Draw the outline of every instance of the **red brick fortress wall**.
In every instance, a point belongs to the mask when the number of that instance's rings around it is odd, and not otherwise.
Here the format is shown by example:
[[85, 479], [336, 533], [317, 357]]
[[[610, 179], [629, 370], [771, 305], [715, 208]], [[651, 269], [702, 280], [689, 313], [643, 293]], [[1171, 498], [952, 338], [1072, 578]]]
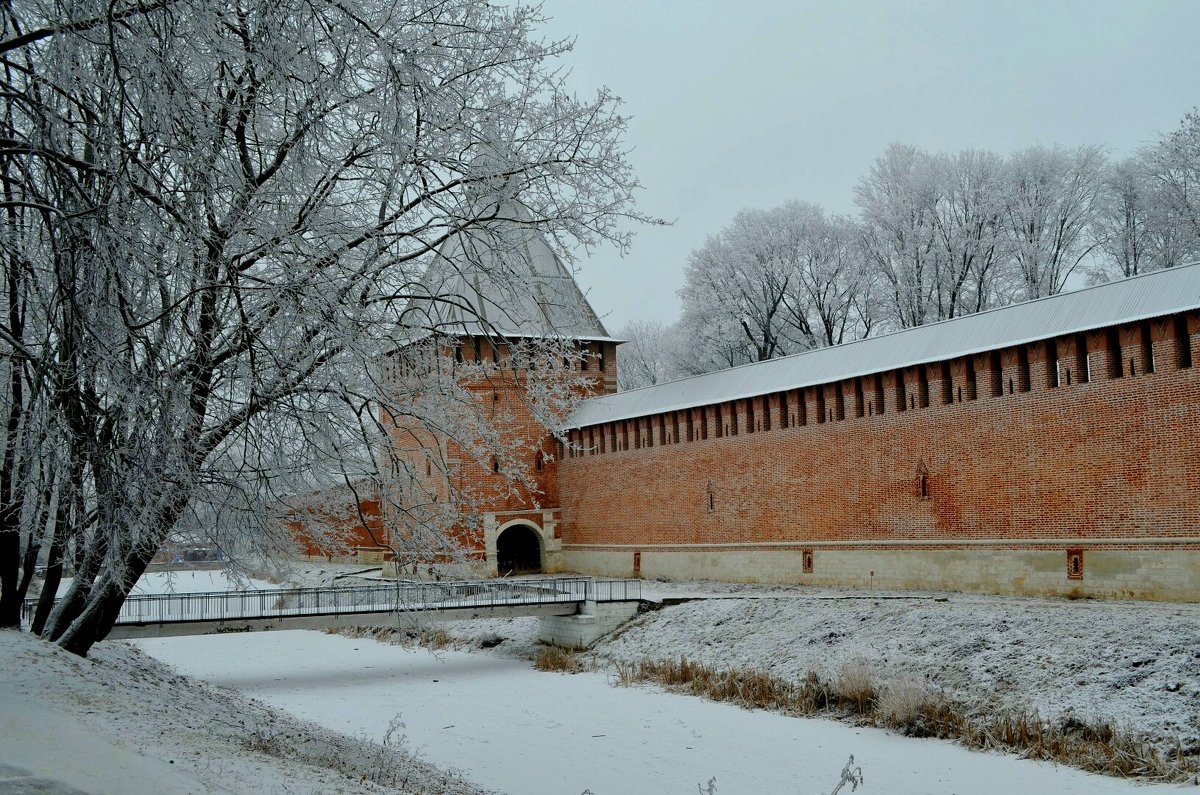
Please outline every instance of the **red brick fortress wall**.
[[622, 575], [637, 574], [843, 585], [1200, 600], [1200, 313], [1193, 312], [812, 387], [580, 429], [572, 437], [584, 449], [567, 456], [559, 467], [564, 564], [580, 570]]

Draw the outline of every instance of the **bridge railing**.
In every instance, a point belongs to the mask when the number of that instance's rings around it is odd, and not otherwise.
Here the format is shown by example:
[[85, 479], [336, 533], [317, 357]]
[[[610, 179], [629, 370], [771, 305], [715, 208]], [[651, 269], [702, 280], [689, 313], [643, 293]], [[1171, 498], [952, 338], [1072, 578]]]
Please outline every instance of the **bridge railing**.
[[[515, 606], [578, 602], [590, 599], [598, 601], [620, 601], [640, 599], [640, 582], [595, 580], [579, 577], [559, 577], [440, 582], [397, 582], [332, 588], [303, 588], [191, 593], [132, 595], [125, 600], [117, 619], [116, 624], [154, 624], [178, 622], [212, 621], [371, 613], [406, 612], [497, 606]], [[34, 600], [26, 600], [23, 619], [30, 622], [36, 604]]]
[[629, 601], [638, 601], [641, 597], [641, 580], [609, 580], [603, 579], [590, 581], [593, 591], [592, 600], [600, 602]]

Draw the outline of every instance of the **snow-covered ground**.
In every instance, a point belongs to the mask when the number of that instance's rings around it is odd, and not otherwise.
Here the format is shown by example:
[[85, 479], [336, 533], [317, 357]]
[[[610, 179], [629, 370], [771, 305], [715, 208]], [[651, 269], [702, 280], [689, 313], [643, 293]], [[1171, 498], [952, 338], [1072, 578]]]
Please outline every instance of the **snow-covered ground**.
[[[25, 633], [8, 630], [0, 635], [0, 792], [68, 792], [173, 795], [185, 793], [343, 793], [424, 792], [451, 795], [482, 795], [482, 790], [404, 754], [387, 752], [378, 745], [384, 732], [356, 739], [293, 717], [280, 710], [184, 676], [122, 642], [99, 643], [84, 660]], [[386, 783], [408, 781], [404, 788], [381, 787], [360, 778], [375, 775]], [[240, 652], [234, 649], [228, 661], [235, 669]]]
[[[808, 670], [835, 675], [844, 662], [858, 657], [870, 663], [882, 681], [903, 674], [923, 675], [954, 698], [982, 708], [1031, 706], [1052, 721], [1072, 709], [1077, 716], [1111, 719], [1162, 740], [1164, 747], [1174, 748], [1176, 740], [1194, 753], [1200, 752], [1200, 605], [991, 597], [959, 594], [911, 595], [789, 591], [784, 589], [744, 588], [718, 599], [697, 600], [645, 614], [595, 649], [610, 660], [666, 659], [683, 655], [721, 667], [756, 667], [781, 677], [802, 679]], [[656, 585], [668, 597], [672, 591], [696, 594], [703, 587]]]
[[[140, 641], [139, 646], [190, 676], [180, 676], [122, 643], [99, 644], [85, 662], [18, 633], [0, 633], [0, 703], [5, 741], [0, 744], [0, 791], [9, 767], [49, 776], [87, 791], [380, 792], [379, 787], [344, 777], [346, 769], [379, 768], [379, 742], [396, 716], [404, 722], [405, 748], [419, 753], [428, 764], [400, 757], [411, 791], [475, 792], [437, 769], [457, 766], [475, 783], [513, 793], [684, 793], [716, 776], [718, 793], [828, 793], [850, 752], [864, 768], [867, 793], [1140, 793], [1181, 791], [1172, 787], [1142, 785], [832, 722], [784, 717], [642, 688], [614, 688], [605, 672], [567, 676], [533, 671], [528, 660], [537, 649], [537, 619], [495, 619], [444, 624], [460, 650], [433, 652], [310, 632], [277, 632]], [[1139, 730], [1196, 744], [1200, 722], [1200, 606], [1000, 598], [954, 594], [884, 594], [706, 583], [644, 583], [651, 598], [695, 600], [642, 615], [592, 649], [598, 663], [687, 656], [722, 667], [751, 666], [798, 678], [811, 669], [832, 674], [848, 659], [868, 659], [881, 678], [919, 672], [960, 700], [979, 705], [1033, 705], [1051, 719], [1069, 708], [1085, 715], [1115, 717]], [[305, 585], [343, 584], [362, 569], [315, 564], [297, 575]], [[208, 572], [184, 573], [197, 591], [239, 587]], [[181, 590], [179, 574], [170, 587], [149, 580], [148, 587]], [[114, 782], [145, 781], [132, 790]]]
[[1036, 793], [1085, 794], [1178, 792], [1174, 787], [1145, 786], [999, 755], [975, 753], [946, 742], [914, 739], [828, 721], [793, 718], [642, 688], [615, 688], [602, 672], [567, 675], [537, 672], [525, 661], [453, 651], [433, 652], [310, 632], [276, 632], [137, 641], [139, 647], [184, 673], [224, 686], [341, 732], [378, 737], [397, 714], [404, 721], [408, 744], [435, 765], [460, 767], [475, 781], [517, 795], [573, 795], [589, 789], [596, 795], [683, 795], [715, 775], [719, 794], [828, 793], [851, 752], [868, 780], [865, 791], [892, 795]]
[[[601, 663], [678, 658], [680, 654], [721, 668], [753, 667], [783, 678], [803, 680], [808, 670], [834, 676], [847, 660], [862, 659], [871, 664], [880, 683], [904, 675], [922, 676], [954, 698], [980, 710], [1033, 706], [1045, 719], [1056, 720], [1069, 710], [1079, 717], [1111, 719], [1159, 740], [1164, 749], [1174, 749], [1177, 742], [1192, 753], [1200, 753], [1200, 605], [1164, 603], [1015, 598], [947, 593], [888, 593], [698, 582], [686, 583], [645, 582], [642, 595], [653, 600], [695, 599], [641, 615], [590, 650]], [[460, 648], [475, 649], [488, 640], [489, 654], [526, 659], [537, 650], [537, 619], [496, 619], [443, 625]]]

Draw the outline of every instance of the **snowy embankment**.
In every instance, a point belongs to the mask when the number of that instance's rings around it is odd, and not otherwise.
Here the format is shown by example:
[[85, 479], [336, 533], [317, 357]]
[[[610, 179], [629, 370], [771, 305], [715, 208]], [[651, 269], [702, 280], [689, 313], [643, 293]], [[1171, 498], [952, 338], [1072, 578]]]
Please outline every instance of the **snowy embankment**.
[[[18, 791], [69, 791], [67, 787], [90, 793], [302, 793], [351, 793], [400, 792], [480, 795], [483, 790], [394, 748], [342, 735], [240, 695], [185, 676], [123, 642], [99, 643], [84, 660], [21, 631], [0, 631], [0, 769], [0, 790], [34, 779], [52, 780], [59, 789]], [[232, 664], [239, 654], [234, 648], [226, 662]], [[371, 736], [381, 740], [383, 729]]]
[[[201, 681], [186, 677], [122, 642], [99, 643], [84, 660], [22, 632], [0, 630], [0, 791], [34, 791], [33, 782], [45, 780], [55, 788], [44, 791], [191, 793], [227, 792], [300, 793], [354, 793], [397, 792], [483, 795], [485, 791], [417, 759], [393, 743], [381, 746], [387, 727], [367, 738], [346, 736]], [[138, 582], [134, 593], [196, 593], [280, 587], [265, 580], [233, 576], [221, 570], [148, 571]]]
[[[941, 593], [879, 593], [711, 583], [646, 583], [642, 594], [653, 600], [696, 599], [642, 614], [589, 650], [600, 662], [620, 663], [687, 658], [723, 669], [754, 668], [786, 680], [803, 681], [810, 669], [831, 680], [846, 662], [861, 658], [873, 669], [878, 683], [909, 675], [925, 678], [935, 689], [979, 712], [1032, 707], [1045, 719], [1055, 721], [1071, 712], [1080, 719], [1109, 719], [1156, 740], [1165, 751], [1180, 745], [1188, 754], [1200, 754], [1200, 605], [1145, 602], [1072, 601]], [[493, 645], [489, 653], [527, 657], [536, 650], [537, 624], [534, 618], [444, 624], [445, 631], [465, 648]]]
[[[722, 668], [752, 667], [786, 679], [803, 679], [808, 670], [834, 675], [847, 660], [865, 659], [881, 682], [904, 675], [923, 676], [950, 697], [982, 711], [1034, 707], [1044, 719], [1057, 720], [1070, 710], [1079, 718], [1114, 720], [1173, 749], [1178, 741], [1188, 753], [1200, 753], [1200, 605], [1009, 598], [955, 594], [915, 595], [845, 593], [745, 587], [722, 594], [723, 588], [710, 589], [708, 595], [727, 597], [693, 601], [644, 614], [595, 648], [597, 655], [616, 662], [686, 657]], [[662, 597], [697, 591], [699, 586], [649, 584], [650, 593]]]

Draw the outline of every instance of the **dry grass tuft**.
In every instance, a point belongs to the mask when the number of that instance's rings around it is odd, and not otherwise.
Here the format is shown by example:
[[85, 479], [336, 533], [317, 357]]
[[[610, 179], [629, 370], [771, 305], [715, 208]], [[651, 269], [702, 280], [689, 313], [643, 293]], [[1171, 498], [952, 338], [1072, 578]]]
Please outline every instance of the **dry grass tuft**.
[[937, 715], [942, 699], [923, 677], [902, 676], [887, 683], [879, 694], [876, 703], [876, 717], [881, 724], [909, 736], [924, 737], [936, 735], [930, 715]]
[[854, 710], [859, 714], [867, 714], [873, 710], [876, 702], [875, 674], [873, 669], [863, 658], [854, 658], [843, 663], [837, 678], [836, 690], [839, 703]]
[[570, 673], [580, 672], [584, 667], [574, 652], [555, 646], [547, 646], [538, 653], [534, 661], [534, 666], [537, 670]]
[[1072, 716], [1056, 724], [1042, 721], [1035, 711], [1009, 712], [980, 716], [971, 714], [965, 706], [938, 693], [922, 678], [906, 677], [893, 680], [881, 689], [876, 687], [874, 670], [863, 660], [852, 660], [842, 667], [832, 685], [810, 670], [799, 684], [776, 677], [766, 672], [747, 668], [723, 671], [682, 656], [672, 660], [616, 664], [616, 684], [626, 686], [649, 681], [675, 690], [744, 706], [805, 715], [823, 713], [846, 717], [913, 735], [955, 739], [968, 748], [1012, 752], [1107, 775], [1180, 782], [1200, 774], [1200, 758], [1180, 750], [1164, 756], [1146, 739], [1106, 721], [1085, 721]]
[[453, 641], [451, 637], [444, 629], [439, 627], [424, 629], [419, 633], [418, 644], [424, 647], [434, 650], [441, 650], [452, 644]]

